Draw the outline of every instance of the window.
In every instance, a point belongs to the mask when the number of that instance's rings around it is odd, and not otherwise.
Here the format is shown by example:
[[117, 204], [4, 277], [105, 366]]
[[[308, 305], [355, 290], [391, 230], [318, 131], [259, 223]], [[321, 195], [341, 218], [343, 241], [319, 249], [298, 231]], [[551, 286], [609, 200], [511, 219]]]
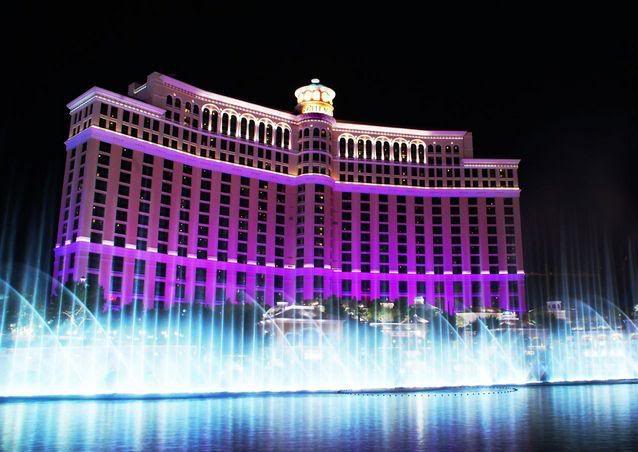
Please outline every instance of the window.
[[206, 273], [207, 273], [205, 268], [196, 268], [196, 271], [195, 278], [197, 282], [206, 282]]
[[99, 269], [100, 265], [100, 254], [96, 253], [89, 253], [88, 264], [88, 268], [93, 269]]
[[136, 259], [135, 262], [135, 267], [134, 269], [135, 275], [139, 275], [143, 276], [145, 273], [145, 266], [146, 262], [144, 260]]
[[122, 272], [123, 270], [124, 263], [123, 261], [123, 257], [119, 256], [114, 256], [112, 260], [112, 271], [115, 272]]

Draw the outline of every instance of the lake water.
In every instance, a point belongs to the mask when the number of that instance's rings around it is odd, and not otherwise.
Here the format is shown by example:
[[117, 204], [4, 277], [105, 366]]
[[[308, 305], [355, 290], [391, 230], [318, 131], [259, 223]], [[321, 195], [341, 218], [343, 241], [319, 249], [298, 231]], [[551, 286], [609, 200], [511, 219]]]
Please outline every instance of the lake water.
[[174, 400], [13, 402], [0, 404], [0, 450], [146, 450], [159, 449], [256, 450], [379, 449], [404, 450], [427, 449], [482, 450], [628, 450], [638, 448], [638, 384], [525, 387], [512, 392], [497, 393], [455, 392], [360, 395], [306, 395]]

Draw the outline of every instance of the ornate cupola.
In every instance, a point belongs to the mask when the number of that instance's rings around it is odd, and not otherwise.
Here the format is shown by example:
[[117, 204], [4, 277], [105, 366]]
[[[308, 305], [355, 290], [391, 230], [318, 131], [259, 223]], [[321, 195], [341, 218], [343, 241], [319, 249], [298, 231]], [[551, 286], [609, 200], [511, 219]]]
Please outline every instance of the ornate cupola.
[[310, 84], [299, 88], [295, 92], [295, 96], [297, 100], [297, 109], [301, 114], [318, 113], [333, 116], [333, 100], [336, 96], [335, 91], [321, 84], [319, 79], [313, 78]]

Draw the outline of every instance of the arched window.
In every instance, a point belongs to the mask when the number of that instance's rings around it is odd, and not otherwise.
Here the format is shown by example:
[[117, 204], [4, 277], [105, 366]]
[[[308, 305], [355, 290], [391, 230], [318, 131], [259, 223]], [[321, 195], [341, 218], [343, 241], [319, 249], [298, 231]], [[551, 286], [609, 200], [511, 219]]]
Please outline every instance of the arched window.
[[289, 148], [290, 146], [290, 131], [289, 129], [285, 129], [284, 132], [284, 143], [283, 143], [285, 148]]
[[353, 139], [349, 139], [348, 142], [348, 148], [347, 157], [349, 158], [353, 158], [354, 156], [354, 141]]
[[248, 126], [248, 139], [253, 140], [254, 140], [255, 134], [255, 122], [254, 120], [250, 120]]
[[222, 115], [221, 128], [221, 133], [223, 134], [227, 134], [228, 132], [229, 120], [229, 116], [227, 113], [223, 113]]
[[258, 141], [262, 143], [266, 142], [265, 141], [265, 132], [266, 130], [264, 122], [259, 124], [258, 133]]
[[327, 134], [326, 133], [326, 129], [321, 129], [321, 136], [322, 138], [326, 138]]
[[234, 115], [230, 117], [230, 126], [229, 135], [232, 136], [236, 136], [237, 130], [237, 119]]
[[459, 147], [458, 145], [454, 145], [453, 147], [453, 151], [454, 153], [458, 153], [459, 151]]
[[213, 131], [211, 132], [217, 133], [218, 129], [218, 112], [214, 110], [211, 113], [210, 127], [209, 130]]
[[382, 158], [382, 143], [381, 141], [377, 141], [375, 145], [376, 156], [374, 157], [378, 160], [381, 160]]
[[441, 145], [436, 145], [436, 153], [441, 153]]
[[407, 145], [406, 143], [402, 143], [401, 146], [401, 160], [402, 162], [406, 162], [407, 160], [407, 156], [408, 152], [407, 149]]
[[313, 131], [313, 137], [319, 137], [320, 133], [319, 128], [314, 128]]
[[411, 144], [410, 148], [411, 160], [412, 162], [416, 162], [418, 161], [417, 154], [417, 148], [416, 144]]
[[168, 95], [166, 98], [166, 104], [170, 106], [174, 105], [173, 104], [173, 99], [171, 95]]
[[272, 145], [273, 137], [273, 129], [272, 125], [269, 124], [266, 128], [266, 144], [271, 145]]
[[210, 112], [208, 108], [204, 108], [202, 112], [202, 129], [206, 130], [210, 130], [209, 128], [210, 116]]
[[357, 158], [359, 159], [363, 159], [364, 157], [364, 141], [360, 139], [359, 139], [357, 143]]
[[185, 110], [188, 112], [192, 111], [191, 110], [191, 106], [190, 102], [186, 102], [185, 106]]
[[389, 142], [384, 142], [383, 145], [383, 156], [384, 160], [389, 161], [390, 159], [390, 146]]
[[180, 99], [176, 97], [174, 100], [174, 105], [176, 108], [180, 108], [181, 106], [181, 101]]
[[281, 127], [277, 127], [276, 129], [275, 136], [275, 144], [277, 147], [281, 147], [282, 145], [283, 136], [283, 132]]
[[420, 144], [418, 147], [419, 161], [420, 163], [424, 163], [425, 161], [425, 149], [424, 145]]
[[309, 137], [310, 135], [310, 130], [309, 128], [305, 128], [304, 131], [304, 137]]
[[193, 104], [193, 114], [199, 114], [199, 108], [197, 104]]
[[246, 118], [242, 117], [240, 123], [240, 136], [245, 139], [248, 129], [248, 122]]
[[371, 159], [372, 157], [372, 143], [370, 140], [366, 140], [366, 149], [365, 156], [367, 159]]
[[341, 137], [339, 141], [339, 153], [341, 158], [346, 158], [346, 142], [345, 138]]
[[428, 152], [433, 153], [431, 152], [435, 152], [434, 151], [433, 145], [429, 144], [431, 145], [428, 145]]
[[400, 147], [398, 143], [394, 143], [393, 148], [393, 160], [395, 161], [399, 161]]

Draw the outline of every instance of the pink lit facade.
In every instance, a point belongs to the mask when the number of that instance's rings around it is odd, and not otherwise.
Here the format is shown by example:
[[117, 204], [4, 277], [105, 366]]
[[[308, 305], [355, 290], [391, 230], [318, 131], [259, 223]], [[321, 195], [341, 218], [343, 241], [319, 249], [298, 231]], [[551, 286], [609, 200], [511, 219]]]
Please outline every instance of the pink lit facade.
[[339, 121], [333, 115], [334, 92], [316, 81], [296, 91], [297, 112], [278, 111], [205, 91], [155, 72], [143, 84], [130, 84], [127, 96], [93, 87], [69, 104], [71, 120], [53, 271], [56, 281], [85, 281], [100, 285], [112, 302], [126, 304], [136, 301], [147, 306], [176, 302], [218, 303], [256, 300], [269, 305], [280, 301], [297, 302], [334, 296], [365, 301], [424, 298], [427, 302], [451, 312], [490, 307], [518, 311], [525, 309], [517, 160], [475, 159], [470, 131], [430, 131], [371, 126]]

